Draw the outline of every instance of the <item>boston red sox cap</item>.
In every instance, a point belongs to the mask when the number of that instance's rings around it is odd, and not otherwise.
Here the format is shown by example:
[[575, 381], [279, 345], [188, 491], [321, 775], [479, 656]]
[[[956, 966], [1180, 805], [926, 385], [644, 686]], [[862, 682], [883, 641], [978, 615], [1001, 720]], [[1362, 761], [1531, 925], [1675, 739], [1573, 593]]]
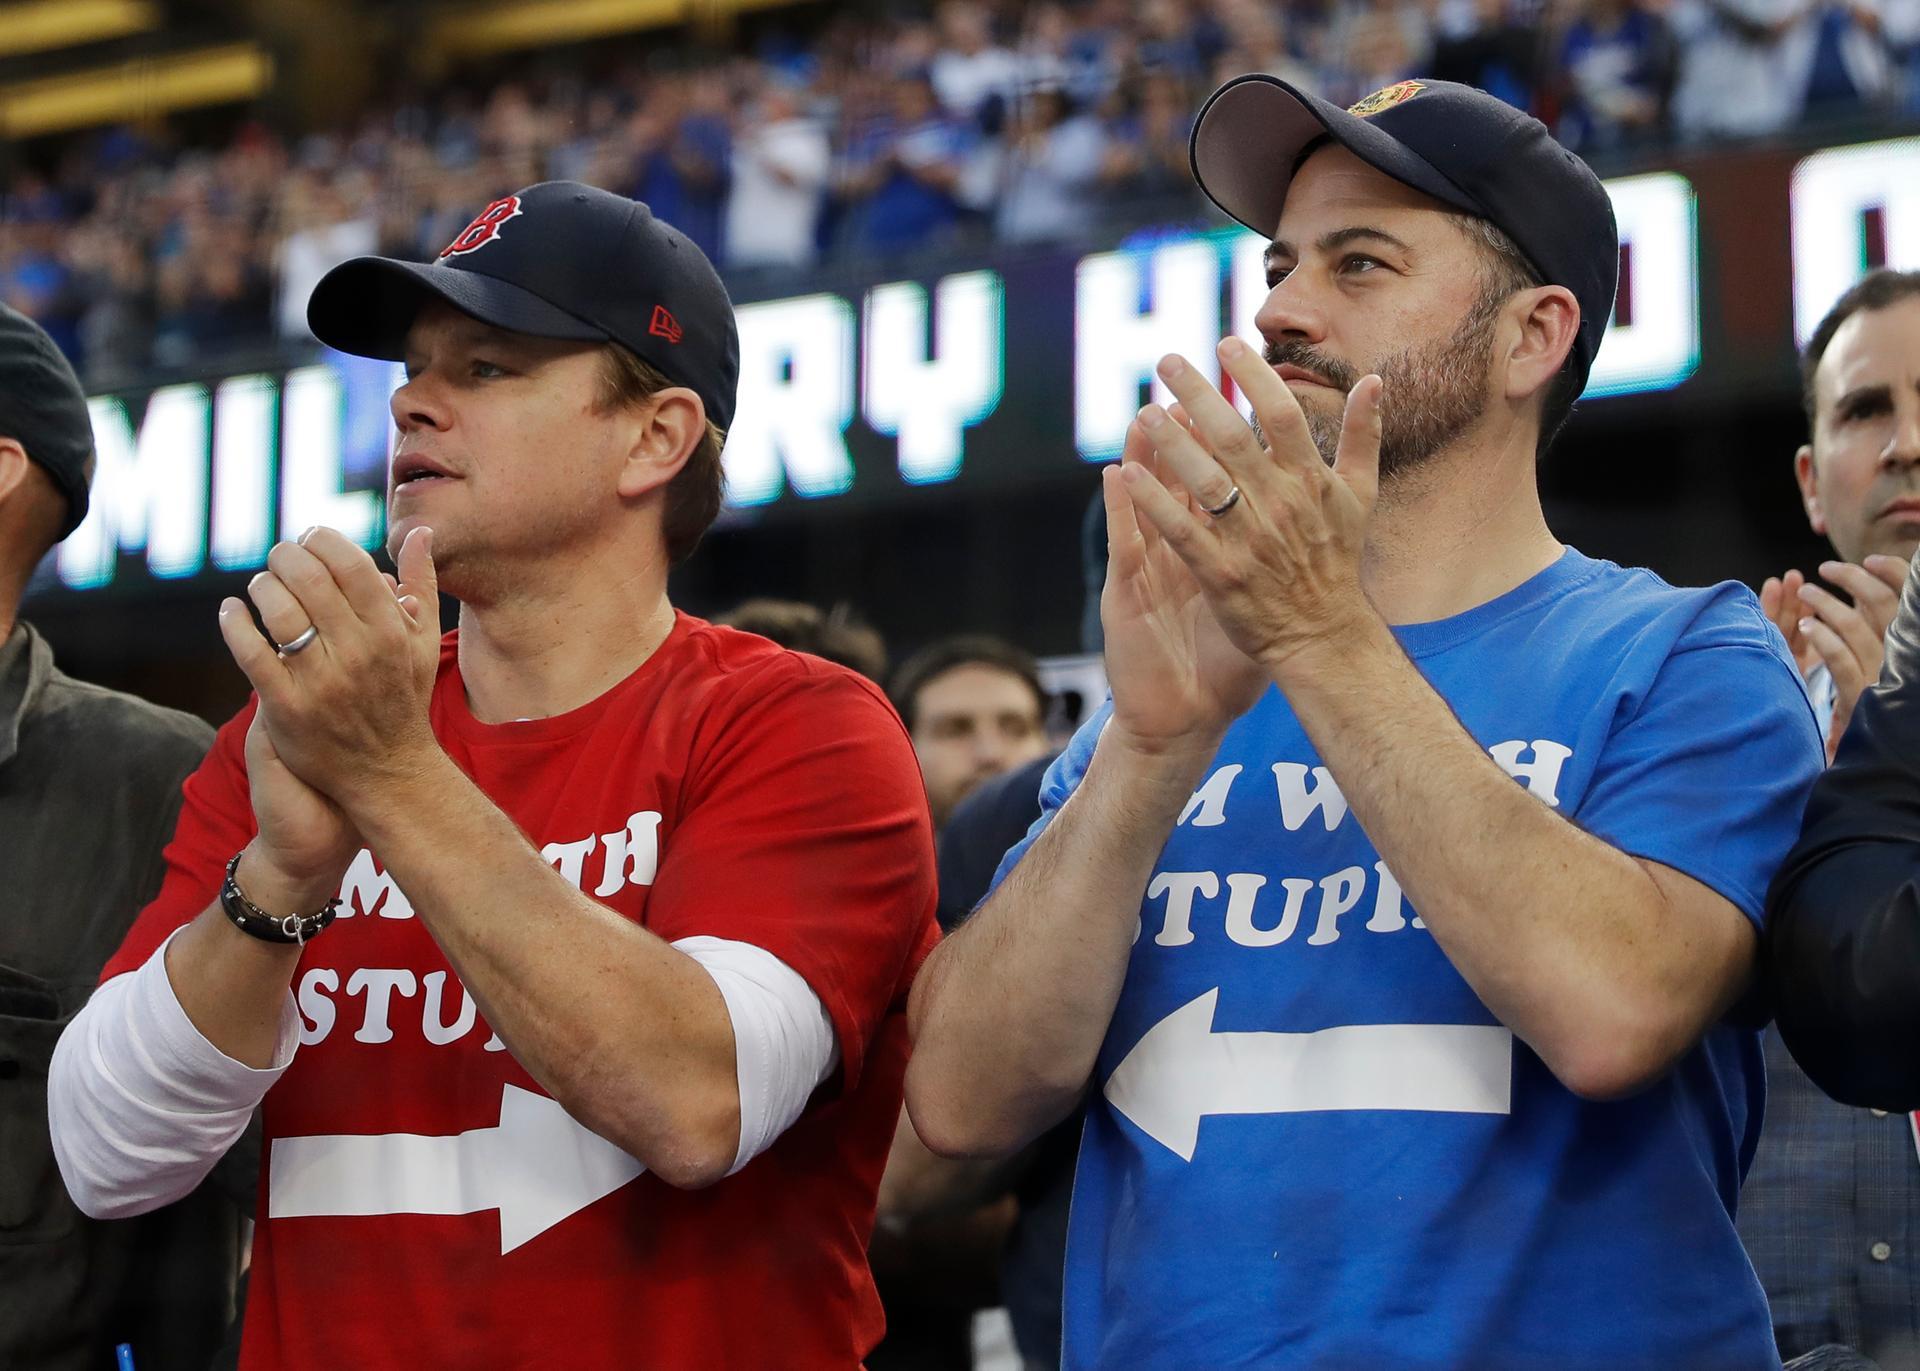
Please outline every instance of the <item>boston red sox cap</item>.
[[320, 341], [345, 353], [401, 361], [407, 329], [423, 305], [435, 298], [474, 318], [506, 330], [547, 338], [618, 342], [703, 399], [708, 419], [724, 429], [732, 423], [739, 369], [739, 349], [733, 309], [725, 287], [703, 252], [682, 233], [653, 216], [647, 205], [577, 182], [540, 183], [490, 203], [429, 265], [373, 256], [354, 258], [330, 270], [314, 288], [308, 307], [309, 326]]
[[1502, 229], [1524, 253], [1544, 283], [1565, 286], [1577, 298], [1582, 316], [1572, 355], [1583, 383], [1611, 317], [1619, 269], [1617, 230], [1610, 198], [1588, 165], [1558, 143], [1538, 120], [1475, 88], [1441, 80], [1409, 80], [1384, 88], [1346, 110], [1267, 75], [1249, 75], [1227, 82], [1208, 98], [1196, 120], [1190, 146], [1194, 176], [1211, 200], [1234, 219], [1265, 236], [1274, 234], [1292, 176], [1313, 145], [1330, 139], [1391, 178], [1462, 212], [1484, 218]]

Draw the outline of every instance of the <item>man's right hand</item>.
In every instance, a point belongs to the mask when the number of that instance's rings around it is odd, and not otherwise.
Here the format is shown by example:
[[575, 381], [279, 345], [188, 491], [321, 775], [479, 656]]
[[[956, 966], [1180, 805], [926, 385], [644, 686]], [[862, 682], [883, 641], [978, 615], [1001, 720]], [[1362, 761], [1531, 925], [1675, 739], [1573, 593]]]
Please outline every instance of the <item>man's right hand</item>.
[[[1108, 572], [1101, 599], [1106, 669], [1113, 696], [1112, 728], [1135, 750], [1151, 754], [1212, 754], [1229, 724], [1252, 707], [1270, 685], [1269, 677], [1221, 629], [1189, 569], [1153, 529], [1138, 522], [1116, 465], [1101, 474], [1108, 527]], [[1152, 447], [1137, 419], [1129, 428], [1122, 460], [1156, 467]], [[1192, 503], [1161, 471], [1158, 479]]]

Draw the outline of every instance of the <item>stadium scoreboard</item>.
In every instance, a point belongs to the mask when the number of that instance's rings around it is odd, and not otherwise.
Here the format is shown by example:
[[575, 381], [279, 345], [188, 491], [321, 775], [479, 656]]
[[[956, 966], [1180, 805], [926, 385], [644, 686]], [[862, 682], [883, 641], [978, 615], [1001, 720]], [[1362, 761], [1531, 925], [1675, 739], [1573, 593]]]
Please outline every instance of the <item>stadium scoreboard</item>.
[[[1218, 380], [1214, 344], [1228, 331], [1258, 343], [1253, 317], [1266, 293], [1262, 237], [1237, 228], [1142, 231], [1108, 250], [1080, 256], [1005, 248], [932, 277], [872, 284], [817, 274], [811, 293], [739, 303], [741, 374], [737, 416], [725, 449], [730, 520], [795, 518], [826, 502], [929, 499], [957, 489], [1009, 489], [1113, 459], [1165, 353], [1177, 351]], [[1848, 284], [1874, 265], [1920, 267], [1920, 139], [1894, 139], [1790, 154], [1778, 148], [1729, 153], [1606, 181], [1621, 234], [1621, 290], [1586, 392], [1592, 401], [1676, 390], [1726, 398], [1791, 380], [1794, 349]], [[204, 378], [90, 398], [100, 461], [91, 514], [42, 567], [33, 594], [55, 598], [159, 588], [203, 576], [257, 570], [274, 540], [325, 523], [372, 547], [382, 540], [391, 394], [403, 379], [399, 366], [327, 352], [289, 369]]]

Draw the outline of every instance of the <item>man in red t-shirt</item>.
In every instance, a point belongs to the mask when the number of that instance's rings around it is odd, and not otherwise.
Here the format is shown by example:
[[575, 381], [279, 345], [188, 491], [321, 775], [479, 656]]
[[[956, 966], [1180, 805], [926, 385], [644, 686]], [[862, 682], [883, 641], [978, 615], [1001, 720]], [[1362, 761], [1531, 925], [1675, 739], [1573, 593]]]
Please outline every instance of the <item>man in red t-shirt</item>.
[[[58, 1049], [48, 1089], [61, 1170], [81, 1207], [102, 1217], [143, 1211], [190, 1189], [260, 1105], [267, 1143], [242, 1364], [245, 1368], [855, 1367], [882, 1325], [864, 1256], [880, 1175], [902, 1098], [905, 990], [935, 934], [930, 825], [909, 739], [876, 687], [847, 671], [675, 612], [665, 582], [720, 508], [719, 446], [734, 400], [738, 345], [726, 291], [699, 250], [637, 203], [574, 183], [545, 183], [491, 204], [430, 266], [357, 258], [322, 279], [309, 306], [316, 336], [345, 351], [406, 361], [389, 492], [395, 581], [342, 536], [322, 528], [276, 547], [249, 591], [271, 643], [235, 599], [221, 605], [221, 630], [256, 694], [188, 784], [164, 882]], [[439, 636], [439, 589], [461, 602], [459, 631]]]

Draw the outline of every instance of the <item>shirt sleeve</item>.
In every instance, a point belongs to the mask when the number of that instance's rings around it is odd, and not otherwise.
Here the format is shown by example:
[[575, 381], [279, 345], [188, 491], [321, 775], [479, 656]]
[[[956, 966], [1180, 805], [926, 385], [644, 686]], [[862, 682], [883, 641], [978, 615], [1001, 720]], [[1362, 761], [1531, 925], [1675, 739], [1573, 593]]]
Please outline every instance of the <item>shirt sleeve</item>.
[[1022, 839], [1006, 852], [991, 880], [986, 895], [998, 889], [1083, 781], [1101, 733], [1112, 714], [1112, 702], [1110, 697], [1076, 731], [1066, 748], [1047, 769], [1041, 780], [1039, 797], [1040, 813]]
[[1799, 674], [1747, 591], [1715, 597], [1677, 641], [1633, 710], [1615, 724], [1575, 818], [1582, 827], [1625, 852], [1675, 869], [1716, 890], [1759, 926], [1769, 882], [1797, 833], [1808, 793], [1824, 762], [1823, 745]]
[[204, 911], [217, 897], [228, 862], [252, 840], [257, 830], [246, 777], [244, 741], [256, 707], [251, 699], [245, 708], [217, 732], [211, 751], [183, 784], [181, 811], [163, 855], [164, 873], [158, 895], [139, 913], [117, 952], [104, 965], [100, 979], [106, 981], [144, 965], [169, 935]]
[[255, 1107], [290, 1064], [299, 1041], [300, 1021], [291, 994], [284, 995], [273, 1060], [267, 1068], [253, 1068], [226, 1056], [199, 1032], [180, 1005], [165, 968], [165, 947], [171, 933], [141, 966], [97, 991], [58, 1040], [48, 1074], [48, 1123], [60, 1172], [77, 1207], [95, 1219], [121, 1218], [149, 1212], [190, 1194], [245, 1129]]
[[663, 835], [660, 865], [647, 906], [647, 926], [669, 942], [700, 935], [747, 943], [769, 952], [804, 979], [832, 1018], [846, 1089], [858, 1083], [867, 1047], [890, 1010], [903, 1003], [912, 975], [935, 941], [935, 884], [931, 822], [914, 752], [897, 715], [872, 686], [849, 672], [819, 664], [796, 669], [788, 660], [779, 679], [742, 683], [739, 707], [711, 727], [689, 772], [685, 802], [674, 829]]
[[832, 1021], [825, 1008], [801, 976], [770, 953], [746, 943], [702, 936], [680, 939], [671, 945], [698, 962], [714, 981], [725, 1002], [734, 1036], [741, 1134], [729, 1176], [766, 1149], [799, 1118], [812, 1094], [827, 1078], [839, 1061]]

